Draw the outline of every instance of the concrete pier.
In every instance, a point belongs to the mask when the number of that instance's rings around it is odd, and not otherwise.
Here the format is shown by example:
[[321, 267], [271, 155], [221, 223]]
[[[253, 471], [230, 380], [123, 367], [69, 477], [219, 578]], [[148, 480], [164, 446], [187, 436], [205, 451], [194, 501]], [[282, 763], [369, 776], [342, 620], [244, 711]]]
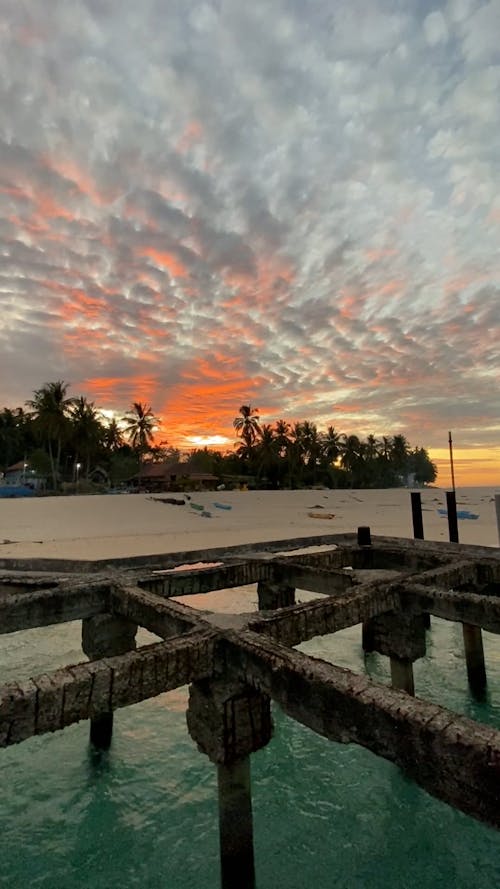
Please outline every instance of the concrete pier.
[[[136, 649], [136, 635], [138, 626], [126, 618], [109, 614], [99, 614], [92, 617], [85, 618], [82, 622], [82, 650], [91, 661], [123, 654]], [[90, 718], [90, 741], [97, 749], [108, 749], [111, 743], [113, 730], [113, 714], [111, 710], [106, 710]]]
[[[191, 737], [217, 768], [222, 889], [255, 889], [250, 755], [272, 739], [271, 700], [291, 718], [335, 743], [356, 743], [394, 763], [427, 792], [467, 814], [500, 830], [500, 732], [414, 696], [413, 663], [425, 654], [425, 614], [462, 624], [469, 682], [479, 695], [486, 685], [481, 629], [500, 636], [500, 549], [370, 536], [361, 528], [361, 542], [357, 534], [326, 535], [248, 547], [86, 563], [14, 562], [11, 568], [0, 562], [0, 635], [75, 620], [82, 620], [82, 646], [90, 661], [0, 686], [0, 748], [48, 732], [58, 731], [81, 720], [90, 720], [91, 743], [103, 749], [111, 744], [114, 711], [190, 684], [187, 724]], [[304, 641], [362, 624], [365, 647], [390, 657], [392, 688], [318, 658], [309, 657], [295, 647]], [[189, 596], [249, 584], [258, 584], [260, 612], [234, 614], [202, 612], [189, 606]], [[144, 627], [161, 639], [136, 651], [136, 627]], [[295, 589], [316, 593], [310, 601], [294, 604]], [[188, 563], [199, 567], [177, 572], [170, 569]], [[322, 550], [296, 554], [308, 545]]]
[[270, 741], [272, 734], [270, 699], [248, 686], [221, 680], [209, 683], [198, 683], [191, 686], [187, 719], [188, 729], [199, 750], [207, 755], [217, 766], [219, 813], [219, 827], [221, 882], [222, 889], [255, 889], [255, 876], [250, 768], [250, 754], [264, 746]]
[[413, 662], [419, 658], [424, 657], [426, 651], [425, 628], [425, 617], [423, 613], [410, 615], [399, 612], [382, 614], [363, 624], [363, 637], [369, 633], [369, 640], [372, 650], [387, 655], [390, 659], [392, 687], [404, 691], [411, 695], [415, 694], [413, 671]]
[[230, 764], [218, 764], [217, 769], [219, 818], [219, 833], [221, 880], [221, 889], [255, 889], [255, 872], [253, 838], [253, 826], [250, 767], [250, 755], [242, 759]]
[[413, 663], [408, 659], [403, 659], [396, 657], [390, 657], [391, 681], [392, 687], [404, 691], [408, 694], [414, 696], [415, 692], [413, 669]]
[[272, 610], [289, 606], [295, 604], [295, 587], [286, 584], [274, 583], [264, 580], [260, 580], [257, 587], [258, 599], [258, 607], [260, 611]]
[[481, 627], [468, 624], [463, 624], [463, 634], [465, 655], [468, 679], [471, 690], [476, 697], [483, 698], [486, 689], [487, 683]]

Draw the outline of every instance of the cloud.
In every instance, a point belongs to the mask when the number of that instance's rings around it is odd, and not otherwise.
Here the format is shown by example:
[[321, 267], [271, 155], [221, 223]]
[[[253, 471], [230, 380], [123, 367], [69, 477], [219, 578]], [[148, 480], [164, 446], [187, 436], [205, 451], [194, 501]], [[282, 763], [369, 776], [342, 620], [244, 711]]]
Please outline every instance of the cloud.
[[50, 5], [6, 0], [0, 38], [0, 287], [0, 369], [5, 403], [22, 403], [45, 379], [64, 378], [106, 407], [124, 411], [132, 399], [143, 398], [164, 415], [167, 438], [181, 442], [189, 435], [229, 434], [238, 405], [248, 400], [266, 409], [264, 420], [310, 418], [355, 432], [406, 433], [413, 443], [438, 445], [450, 424], [463, 430], [463, 445], [493, 441], [498, 431], [500, 265], [498, 260], [500, 136], [496, 55], [498, 4], [456, 0], [420, 10], [419, 4], [279, 0], [269, 2], [173, 2], [119, 0], [55, 0]]

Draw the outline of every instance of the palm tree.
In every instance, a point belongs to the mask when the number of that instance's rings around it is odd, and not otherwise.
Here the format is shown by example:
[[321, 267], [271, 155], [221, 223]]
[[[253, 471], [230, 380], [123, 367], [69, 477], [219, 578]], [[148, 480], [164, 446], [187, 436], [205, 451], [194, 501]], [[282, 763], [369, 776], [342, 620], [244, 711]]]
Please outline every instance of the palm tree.
[[124, 444], [124, 439], [122, 431], [116, 419], [112, 418], [104, 429], [103, 441], [107, 450], [112, 452], [120, 449]]
[[375, 460], [379, 456], [381, 452], [381, 448], [380, 443], [376, 437], [372, 434], [368, 434], [366, 441], [366, 458], [369, 460]]
[[40, 436], [47, 441], [54, 491], [57, 487], [62, 444], [68, 436], [70, 427], [68, 413], [75, 400], [67, 396], [68, 384], [61, 380], [47, 383], [39, 389], [34, 391], [34, 398], [25, 403], [34, 410], [32, 416], [34, 417]]
[[278, 454], [281, 458], [286, 457], [290, 443], [290, 424], [284, 420], [276, 420], [274, 436]]
[[325, 433], [321, 436], [323, 455], [329, 465], [336, 463], [342, 451], [342, 444], [343, 438], [342, 433], [337, 432], [331, 424]]
[[351, 475], [351, 487], [354, 487], [356, 476], [363, 458], [363, 450], [361, 440], [355, 435], [346, 435], [343, 442], [341, 459], [340, 460], [342, 467]]
[[78, 396], [70, 409], [71, 429], [75, 452], [75, 466], [79, 455], [85, 459], [85, 477], [88, 478], [91, 460], [96, 454], [104, 438], [105, 430], [99, 414], [93, 403], [88, 401], [85, 396]]
[[259, 420], [258, 409], [249, 405], [242, 405], [239, 409], [240, 416], [236, 417], [233, 422], [233, 426], [245, 444], [250, 448], [254, 444], [260, 429]]
[[24, 430], [25, 422], [25, 416], [22, 408], [12, 409], [5, 407], [0, 412], [0, 469], [5, 470], [11, 464], [22, 457], [26, 451]]
[[263, 424], [260, 430], [258, 442], [256, 446], [258, 465], [258, 475], [268, 480], [272, 487], [276, 487], [279, 473], [278, 468], [278, 450], [273, 428], [270, 424]]
[[396, 472], [403, 478], [408, 472], [408, 459], [410, 451], [410, 447], [407, 439], [403, 434], [399, 434], [392, 437], [390, 452], [390, 460]]
[[154, 440], [154, 431], [160, 422], [153, 412], [151, 406], [141, 402], [133, 402], [131, 408], [124, 417], [125, 429], [124, 431], [129, 440], [131, 447], [138, 453], [140, 462], [143, 456], [151, 446]]

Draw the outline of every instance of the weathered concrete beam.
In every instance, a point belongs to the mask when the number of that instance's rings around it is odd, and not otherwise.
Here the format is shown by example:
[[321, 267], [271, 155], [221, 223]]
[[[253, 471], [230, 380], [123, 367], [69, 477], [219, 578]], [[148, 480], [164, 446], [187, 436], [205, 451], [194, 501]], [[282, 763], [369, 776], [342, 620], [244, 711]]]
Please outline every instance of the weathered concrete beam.
[[39, 676], [22, 683], [11, 683], [0, 687], [0, 748], [20, 742], [32, 736], [61, 729], [74, 723], [142, 701], [196, 680], [206, 679], [213, 674], [214, 664], [215, 632], [206, 630], [156, 644], [119, 656], [77, 665]]
[[0, 598], [0, 634], [10, 633], [23, 630], [87, 618], [107, 610], [110, 584], [103, 582], [94, 583], [88, 581], [75, 585], [74, 581], [63, 584], [55, 588], [8, 594]]
[[201, 623], [196, 611], [180, 603], [170, 601], [166, 603], [156, 595], [146, 590], [128, 586], [114, 585], [110, 595], [110, 610], [125, 617], [164, 639], [189, 632]]
[[325, 635], [365, 621], [379, 614], [396, 610], [400, 603], [399, 594], [388, 589], [372, 586], [368, 589], [360, 587], [353, 588], [353, 592], [347, 595], [304, 603], [286, 608], [272, 615], [257, 617], [249, 622], [249, 628], [253, 631], [275, 639], [288, 646], [293, 646], [319, 635]]
[[500, 829], [500, 732], [467, 719], [443, 708], [381, 685], [349, 671], [309, 657], [247, 631], [225, 641], [226, 662], [236, 679], [251, 684], [277, 702], [288, 715], [332, 741], [359, 744], [399, 766], [417, 783], [432, 795], [470, 815]]
[[199, 569], [182, 571], [161, 575], [155, 575], [137, 580], [138, 586], [165, 598], [208, 593], [216, 590], [247, 585], [271, 578], [271, 569], [269, 561], [256, 561]]
[[478, 564], [468, 560], [458, 560], [460, 561], [449, 562], [439, 567], [419, 572], [417, 582], [424, 585], [428, 584], [446, 590], [450, 589], [458, 585], [467, 584], [475, 587], [478, 583]]
[[422, 610], [449, 621], [465, 623], [480, 627], [492, 633], [500, 634], [500, 597], [478, 594], [470, 592], [464, 593], [451, 590], [447, 591], [418, 583], [410, 582], [401, 586], [400, 590], [402, 606], [406, 612], [414, 613]]
[[353, 586], [353, 577], [339, 569], [303, 566], [299, 563], [291, 562], [284, 562], [280, 560], [271, 562], [272, 576], [272, 582], [286, 584], [291, 587], [327, 595], [331, 595], [335, 593], [344, 592]]

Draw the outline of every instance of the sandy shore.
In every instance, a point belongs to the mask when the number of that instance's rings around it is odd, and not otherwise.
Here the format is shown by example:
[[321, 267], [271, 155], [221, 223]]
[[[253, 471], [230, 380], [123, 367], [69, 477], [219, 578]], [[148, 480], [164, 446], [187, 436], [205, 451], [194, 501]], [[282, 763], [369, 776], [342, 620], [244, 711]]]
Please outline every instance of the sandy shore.
[[[317, 490], [310, 491], [206, 492], [192, 495], [192, 501], [203, 506], [210, 516], [203, 516], [188, 505], [180, 506], [159, 502], [158, 497], [182, 495], [116, 495], [0, 500], [0, 557], [43, 557], [93, 559], [181, 551], [313, 535], [355, 531], [359, 525], [370, 525], [373, 534], [413, 537], [410, 498], [408, 489], [386, 490], [339, 491]], [[495, 488], [464, 488], [456, 492], [459, 507], [479, 514], [479, 519], [459, 521], [460, 542], [498, 546], [494, 499]], [[439, 516], [437, 509], [445, 506], [445, 492], [435, 488], [421, 491], [425, 539], [448, 540], [447, 520]], [[214, 506], [215, 502], [226, 504], [232, 509], [220, 509]]]

